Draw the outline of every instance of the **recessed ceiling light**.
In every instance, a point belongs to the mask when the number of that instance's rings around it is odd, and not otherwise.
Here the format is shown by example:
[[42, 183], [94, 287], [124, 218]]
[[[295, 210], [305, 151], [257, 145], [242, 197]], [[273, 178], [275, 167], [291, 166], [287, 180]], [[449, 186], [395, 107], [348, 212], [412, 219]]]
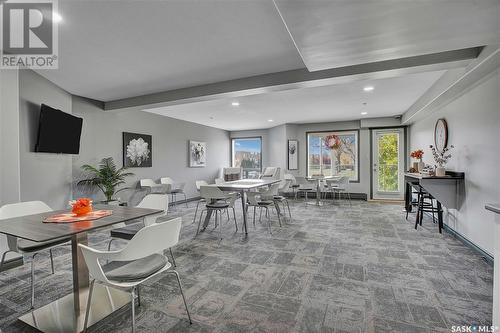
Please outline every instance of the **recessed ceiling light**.
[[53, 12], [53, 22], [58, 23], [62, 21], [62, 16], [56, 12]]
[[367, 112], [361, 112], [361, 115], [367, 115], [369, 113]]
[[374, 87], [372, 86], [367, 86], [362, 89], [366, 92], [369, 92], [374, 90]]
[[273, 122], [273, 119], [268, 119], [268, 122]]
[[232, 102], [231, 105], [234, 106], [238, 106], [241, 104], [238, 102]]

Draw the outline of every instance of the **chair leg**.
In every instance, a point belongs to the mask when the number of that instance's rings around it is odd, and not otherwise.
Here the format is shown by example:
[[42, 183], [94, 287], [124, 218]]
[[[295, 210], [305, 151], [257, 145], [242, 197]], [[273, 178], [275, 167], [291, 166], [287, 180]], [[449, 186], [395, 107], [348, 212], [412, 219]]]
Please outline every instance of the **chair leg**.
[[49, 249], [49, 253], [51, 265], [52, 274], [54, 274], [54, 267], [53, 256], [52, 249]]
[[111, 238], [108, 244], [108, 249], [107, 247], [108, 253], [111, 249], [111, 247], [112, 241], [115, 239]]
[[228, 209], [224, 210], [226, 211], [227, 219], [228, 222], [230, 220], [229, 211]]
[[[281, 219], [280, 214], [281, 216], [280, 210], [278, 204], [275, 203], [276, 212], [278, 217], [280, 227], [282, 227]], [[270, 218], [269, 215], [268, 218]]]
[[185, 307], [189, 321], [190, 324], [192, 324], [192, 322], [190, 314], [188, 307], [183, 290], [180, 278], [178, 272], [174, 270], [170, 271], [166, 271], [172, 273], [176, 276], [180, 291]]
[[216, 217], [218, 217], [219, 223], [218, 225], [219, 229], [219, 245], [222, 240], [222, 213], [223, 215], [222, 211], [220, 212], [218, 213], [220, 214], [215, 213], [217, 214]]
[[236, 217], [235, 210], [234, 206], [232, 209], [233, 211], [234, 223], [235, 221], [236, 232], [238, 232], [238, 227]]
[[288, 200], [285, 201], [288, 209], [290, 220], [292, 219], [291, 213]]
[[132, 322], [132, 333], [135, 333], [135, 286], [131, 291], [131, 304]]
[[253, 209], [253, 225], [255, 229], [256, 210], [256, 206], [254, 206]]
[[35, 271], [34, 262], [35, 258], [38, 253], [36, 253], [32, 256], [31, 267], [31, 309], [34, 309], [35, 293], [34, 285], [35, 279]]
[[199, 200], [196, 206], [195, 213], [193, 219], [193, 223], [195, 223], [198, 210], [200, 202]]
[[84, 322], [83, 333], [85, 333], [87, 332], [88, 320], [91, 306], [91, 302], [93, 294], [94, 284], [95, 284], [95, 280], [92, 280], [90, 283], [89, 291], [88, 296], [86, 310]]
[[12, 252], [14, 251], [8, 250], [4, 252], [1, 259], [0, 264], [0, 272], [2, 272], [2, 268], [5, 260], [6, 255], [8, 252]]
[[272, 234], [271, 220], [268, 214], [268, 207], [265, 207], [266, 211], [266, 215], [268, 216], [267, 218], [268, 224], [269, 232], [272, 236]]
[[195, 237], [199, 234], [199, 232], [200, 228], [203, 215], [203, 211], [204, 212], [203, 210], [200, 214], [199, 221], [196, 234]]
[[260, 213], [259, 218], [259, 222], [261, 222], [262, 214], [262, 207], [260, 207]]
[[139, 284], [137, 287], [136, 285], [137, 297], [138, 305], [140, 308], [141, 304], [140, 288]]
[[169, 251], [172, 258], [172, 262], [174, 266], [174, 267], [178, 267], [176, 265], [175, 258], [174, 256], [171, 248], [169, 248]]

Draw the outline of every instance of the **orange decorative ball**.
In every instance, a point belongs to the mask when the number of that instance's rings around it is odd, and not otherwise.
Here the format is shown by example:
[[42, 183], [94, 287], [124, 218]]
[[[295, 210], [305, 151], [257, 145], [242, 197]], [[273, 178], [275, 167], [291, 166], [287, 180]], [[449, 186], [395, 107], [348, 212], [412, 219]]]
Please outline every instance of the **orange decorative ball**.
[[72, 205], [72, 213], [73, 213], [78, 216], [84, 215], [89, 213], [93, 210], [92, 205], [92, 200], [88, 198], [80, 198], [76, 200], [69, 203]]

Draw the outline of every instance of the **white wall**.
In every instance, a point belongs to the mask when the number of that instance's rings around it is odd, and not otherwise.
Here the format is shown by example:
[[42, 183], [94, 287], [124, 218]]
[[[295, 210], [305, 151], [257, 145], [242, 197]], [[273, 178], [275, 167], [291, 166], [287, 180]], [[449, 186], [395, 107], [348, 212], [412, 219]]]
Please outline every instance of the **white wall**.
[[[0, 206], [6, 204], [18, 202], [20, 199], [20, 181], [19, 158], [19, 78], [17, 70], [10, 69], [6, 70], [0, 70]], [[7, 241], [5, 235], [0, 235], [0, 254], [7, 250]], [[19, 255], [9, 253], [6, 257], [7, 260], [19, 257]]]
[[46, 153], [35, 153], [34, 149], [37, 137], [40, 106], [43, 103], [68, 113], [72, 113], [72, 96], [68, 93], [36, 73], [30, 70], [19, 70], [19, 125], [20, 187], [21, 201], [42, 200], [54, 209], [61, 209], [67, 207], [67, 203], [71, 199], [72, 167], [72, 160], [71, 155]]
[[435, 122], [439, 118], [445, 118], [448, 124], [449, 132], [449, 145], [453, 144], [455, 148], [452, 152], [453, 156], [447, 166], [448, 170], [465, 172], [465, 201], [458, 211], [452, 210], [445, 215], [445, 223], [469, 240], [492, 255], [494, 246], [493, 239], [494, 216], [483, 208], [486, 203], [500, 203], [500, 94], [500, 70], [497, 71], [450, 103], [444, 106], [427, 117], [412, 124], [410, 128], [410, 149], [424, 148], [424, 162], [434, 165], [429, 146], [433, 141], [433, 134]]
[[[80, 97], [74, 97], [72, 109], [74, 114], [84, 118], [82, 133], [80, 154], [73, 157], [73, 176], [75, 180], [81, 179], [80, 167], [84, 164], [97, 164], [103, 157], [112, 157], [118, 166], [122, 167], [122, 132], [140, 133], [152, 135], [152, 150], [153, 166], [148, 168], [132, 168], [128, 170], [136, 175], [127, 179], [128, 185], [135, 189], [131, 191], [123, 191], [117, 195], [122, 199], [130, 199], [131, 204], [137, 203], [145, 193], [137, 192], [137, 180], [143, 178], [151, 178], [158, 182], [161, 177], [170, 177], [177, 182], [186, 182], [185, 190], [188, 198], [199, 196], [195, 184], [195, 180], [213, 181], [217, 176], [220, 168], [229, 165], [229, 137], [228, 132], [210, 127], [140, 111], [104, 111], [91, 101]], [[207, 142], [207, 165], [203, 168], [189, 168], [188, 153], [188, 140], [202, 141]], [[103, 199], [102, 195], [96, 193], [98, 199]], [[77, 188], [74, 193], [79, 193]]]

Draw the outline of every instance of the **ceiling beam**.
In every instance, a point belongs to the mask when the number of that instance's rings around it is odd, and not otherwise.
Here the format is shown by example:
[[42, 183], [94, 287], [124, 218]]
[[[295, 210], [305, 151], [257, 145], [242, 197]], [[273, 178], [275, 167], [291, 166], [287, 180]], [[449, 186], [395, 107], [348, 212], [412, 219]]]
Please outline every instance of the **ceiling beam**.
[[467, 67], [450, 70], [440, 78], [412, 105], [408, 109], [402, 116], [402, 124], [409, 125], [417, 120], [421, 119], [463, 94], [463, 92], [475, 86], [475, 84], [494, 72], [500, 65], [500, 45], [489, 45], [484, 48], [477, 59], [473, 60]]
[[197, 86], [161, 92], [128, 98], [105, 102], [104, 110], [134, 109], [138, 110], [205, 101], [223, 98], [229, 98], [301, 88], [321, 86], [351, 82], [357, 80], [378, 79], [422, 72], [464, 67], [479, 55], [481, 47], [469, 48], [416, 56], [376, 62], [310, 72], [305, 68], [261, 75]]

